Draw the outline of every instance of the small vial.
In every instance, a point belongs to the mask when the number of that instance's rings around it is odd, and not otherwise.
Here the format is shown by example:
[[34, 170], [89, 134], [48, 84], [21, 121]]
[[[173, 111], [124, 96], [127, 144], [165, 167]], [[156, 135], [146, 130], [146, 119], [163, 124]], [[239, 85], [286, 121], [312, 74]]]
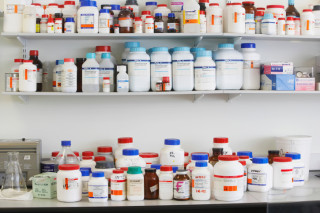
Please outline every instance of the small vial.
[[120, 33], [119, 29], [120, 31], [120, 25], [119, 24], [115, 24], [114, 27], [114, 32], [115, 34], [119, 34]]
[[143, 22], [141, 18], [139, 17], [135, 17], [134, 28], [134, 33], [143, 33]]
[[295, 30], [296, 32], [295, 28], [295, 24], [294, 19], [293, 17], [287, 17], [286, 28], [286, 35], [295, 35]]
[[64, 32], [67, 33], [75, 33], [75, 23], [74, 18], [70, 17], [67, 17], [66, 19]]
[[47, 33], [54, 33], [55, 32], [55, 28], [54, 19], [53, 18], [49, 18], [48, 20], [47, 29]]
[[163, 91], [163, 82], [161, 81], [157, 81], [156, 84], [156, 92], [160, 92]]
[[171, 89], [170, 81], [170, 77], [166, 76], [164, 78], [163, 76], [162, 83], [163, 91], [170, 91]]
[[280, 35], [285, 35], [286, 33], [286, 25], [285, 18], [278, 18], [277, 29], [277, 34]]
[[110, 91], [110, 77], [104, 77], [103, 80], [103, 92], [109, 93]]
[[62, 27], [62, 18], [56, 18], [55, 20], [54, 29], [54, 33], [59, 34], [61, 34], [63, 32]]
[[48, 16], [49, 15], [45, 14], [41, 16], [43, 17], [42, 18], [40, 22], [40, 33], [47, 33], [48, 31], [47, 32], [48, 20]]

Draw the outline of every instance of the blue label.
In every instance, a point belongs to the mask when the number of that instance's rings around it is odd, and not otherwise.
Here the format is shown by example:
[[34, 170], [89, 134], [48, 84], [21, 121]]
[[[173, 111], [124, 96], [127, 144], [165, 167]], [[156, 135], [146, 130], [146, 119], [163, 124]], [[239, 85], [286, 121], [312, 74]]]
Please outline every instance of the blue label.
[[127, 62], [150, 62], [150, 60], [141, 60], [138, 59], [134, 60], [127, 60]]
[[55, 164], [52, 163], [52, 164], [41, 163], [41, 173], [50, 172], [55, 172]]
[[151, 64], [171, 64], [171, 62], [151, 62]]
[[214, 69], [217, 67], [213, 66], [203, 66], [199, 67], [193, 67], [196, 69]]
[[194, 62], [194, 60], [174, 60], [171, 62]]
[[220, 60], [216, 60], [214, 61], [221, 62], [243, 62], [243, 60], [239, 59], [218, 59]]

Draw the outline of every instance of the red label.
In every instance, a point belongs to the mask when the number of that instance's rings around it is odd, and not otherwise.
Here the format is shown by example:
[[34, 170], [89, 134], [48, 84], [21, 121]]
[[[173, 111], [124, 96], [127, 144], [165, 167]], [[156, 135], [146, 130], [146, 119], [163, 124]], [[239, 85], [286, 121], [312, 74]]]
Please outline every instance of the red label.
[[282, 169], [281, 172], [292, 172], [294, 170], [292, 169]]
[[239, 178], [243, 177], [243, 175], [233, 176], [226, 176], [214, 175], [214, 177], [219, 178]]

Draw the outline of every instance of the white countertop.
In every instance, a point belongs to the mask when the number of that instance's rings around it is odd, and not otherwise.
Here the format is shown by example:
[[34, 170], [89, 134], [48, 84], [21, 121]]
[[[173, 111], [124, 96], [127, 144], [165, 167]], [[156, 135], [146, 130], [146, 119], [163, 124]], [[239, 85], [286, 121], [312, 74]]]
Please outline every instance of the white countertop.
[[300, 187], [296, 187], [291, 190], [272, 190], [267, 193], [249, 192], [245, 192], [244, 196], [241, 200], [233, 202], [224, 202], [215, 200], [203, 201], [179, 201], [171, 200], [167, 201], [161, 200], [129, 201], [109, 201], [105, 203], [90, 203], [87, 198], [84, 197], [81, 202], [70, 203], [66, 203], [60, 202], [55, 199], [34, 199], [31, 201], [16, 201], [0, 200], [0, 209], [3, 208], [59, 208], [100, 207], [136, 207], [165, 206], [208, 205], [218, 205], [251, 204], [261, 204], [284, 203], [297, 202], [320, 201], [320, 178], [315, 177], [315, 174], [320, 174], [319, 173], [310, 173], [310, 179], [304, 186]]

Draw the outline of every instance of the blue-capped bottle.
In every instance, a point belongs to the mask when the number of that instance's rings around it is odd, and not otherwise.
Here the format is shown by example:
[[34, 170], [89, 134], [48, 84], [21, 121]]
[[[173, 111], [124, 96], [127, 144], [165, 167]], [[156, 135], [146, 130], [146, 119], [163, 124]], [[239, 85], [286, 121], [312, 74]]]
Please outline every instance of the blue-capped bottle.
[[77, 157], [71, 149], [71, 141], [69, 140], [63, 140], [65, 141], [61, 141], [61, 144], [62, 148], [58, 155], [57, 156], [55, 160], [55, 169], [56, 173], [58, 171], [58, 167], [59, 165], [68, 164], [79, 164], [79, 161]]
[[161, 149], [160, 156], [160, 163], [161, 165], [178, 166], [180, 170], [181, 169], [184, 169], [184, 150], [181, 148], [179, 139], [175, 139], [171, 138], [169, 139], [165, 139], [164, 145], [165, 144], [164, 148]]
[[99, 92], [99, 69], [100, 67], [97, 61], [96, 62], [96, 57], [95, 53], [87, 53], [86, 56], [86, 61], [82, 66], [82, 91], [85, 92]]

